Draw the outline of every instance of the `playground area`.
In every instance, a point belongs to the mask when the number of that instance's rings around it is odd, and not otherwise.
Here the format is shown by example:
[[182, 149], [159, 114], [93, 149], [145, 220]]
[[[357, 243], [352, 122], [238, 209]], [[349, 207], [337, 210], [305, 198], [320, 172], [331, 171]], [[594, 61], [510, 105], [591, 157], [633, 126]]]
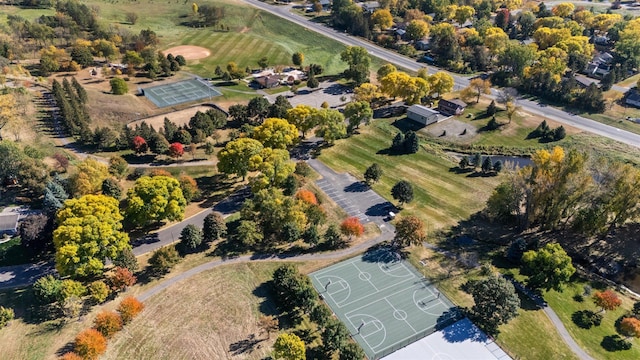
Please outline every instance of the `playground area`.
[[209, 81], [197, 77], [192, 79], [146, 88], [139, 88], [140, 92], [153, 103], [157, 106], [161, 108], [175, 105], [214, 97], [222, 95]]
[[410, 264], [393, 251], [384, 248], [380, 248], [315, 272], [310, 275], [313, 285], [335, 314], [348, 328], [352, 336], [364, 350], [369, 359], [378, 359], [425, 337], [454, 323], [459, 318], [453, 304], [442, 294]]

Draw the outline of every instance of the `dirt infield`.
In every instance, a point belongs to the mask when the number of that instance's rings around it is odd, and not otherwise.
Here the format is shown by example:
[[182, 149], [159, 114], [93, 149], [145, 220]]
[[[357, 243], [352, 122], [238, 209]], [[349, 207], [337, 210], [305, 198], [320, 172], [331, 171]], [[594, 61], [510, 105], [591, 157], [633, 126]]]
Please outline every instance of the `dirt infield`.
[[188, 123], [191, 118], [195, 115], [197, 111], [205, 112], [213, 108], [209, 106], [195, 106], [189, 108], [169, 113], [154, 116], [143, 119], [137, 120], [126, 125], [132, 127], [143, 122], [143, 121], [157, 130], [163, 127], [165, 117], [169, 118], [173, 122], [177, 125], [181, 126]]
[[202, 47], [186, 45], [181, 46], [173, 47], [162, 52], [166, 55], [170, 53], [174, 55], [174, 56], [181, 55], [187, 60], [196, 60], [205, 58], [211, 55], [208, 49]]

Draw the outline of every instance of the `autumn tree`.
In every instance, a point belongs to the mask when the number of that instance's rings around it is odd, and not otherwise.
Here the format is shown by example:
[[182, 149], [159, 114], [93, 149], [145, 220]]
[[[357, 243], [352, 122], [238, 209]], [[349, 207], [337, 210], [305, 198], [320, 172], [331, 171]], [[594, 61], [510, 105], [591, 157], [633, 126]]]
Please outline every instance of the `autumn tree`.
[[427, 36], [429, 32], [429, 25], [423, 20], [412, 20], [407, 24], [406, 29], [406, 36], [411, 40], [415, 41], [420, 40]]
[[258, 140], [247, 138], [241, 138], [230, 142], [219, 152], [218, 157], [219, 161], [217, 165], [219, 171], [228, 174], [234, 174], [242, 177], [243, 182], [248, 172], [252, 167], [250, 160], [255, 156], [260, 154], [264, 147]]
[[120, 315], [122, 319], [123, 324], [127, 324], [133, 320], [144, 308], [144, 304], [135, 298], [135, 297], [129, 296], [123, 299], [117, 307], [117, 311]]
[[127, 205], [125, 209], [125, 215], [127, 220], [138, 226], [145, 226], [155, 222], [159, 222], [165, 220], [173, 221], [182, 220], [187, 201], [184, 197], [178, 180], [165, 176], [155, 176], [153, 177], [143, 176], [136, 180], [135, 184], [127, 193]]
[[100, 332], [95, 329], [86, 329], [76, 336], [74, 344], [74, 352], [81, 356], [84, 360], [95, 360], [99, 358], [99, 356], [106, 352], [107, 346], [107, 342], [105, 337]]
[[1, 329], [7, 325], [13, 319], [15, 315], [13, 309], [0, 306], [0, 329]]
[[295, 52], [292, 56], [292, 63], [296, 66], [300, 67], [304, 61], [304, 54], [300, 52]]
[[74, 352], [67, 352], [58, 359], [61, 360], [84, 360], [84, 358]]
[[561, 290], [564, 284], [569, 281], [576, 270], [572, 263], [571, 259], [560, 245], [556, 243], [550, 243], [536, 251], [532, 250], [524, 253], [522, 258], [523, 268], [526, 273], [529, 274], [528, 283], [531, 287], [538, 288]]
[[129, 168], [126, 160], [120, 156], [112, 156], [109, 160], [109, 165], [108, 169], [108, 173], [120, 180], [124, 178], [128, 172]]
[[88, 285], [87, 289], [90, 297], [91, 301], [96, 304], [100, 304], [104, 302], [107, 298], [109, 296], [110, 292], [109, 288], [105, 282], [100, 280], [96, 280]]
[[393, 17], [391, 13], [388, 9], [381, 9], [383, 8], [375, 10], [371, 16], [371, 22], [373, 25], [377, 25], [380, 30], [384, 30], [390, 28], [393, 24]]
[[[476, 103], [478, 103], [479, 99], [482, 94], [490, 94], [491, 84], [489, 80], [483, 80], [480, 78], [476, 78], [471, 80], [467, 88], [463, 89], [463, 93], [467, 94], [466, 97], [470, 98], [476, 96]], [[461, 97], [465, 97], [461, 92]]]
[[203, 240], [206, 242], [210, 242], [215, 241], [222, 237], [226, 236], [227, 228], [225, 220], [223, 216], [218, 212], [212, 212], [205, 217], [203, 227]]
[[108, 278], [110, 284], [113, 291], [117, 293], [125, 290], [136, 283], [137, 279], [129, 269], [124, 268], [120, 267], [116, 267], [113, 272]]
[[412, 202], [414, 195], [413, 186], [407, 180], [401, 180], [393, 186], [391, 190], [391, 194], [394, 199], [399, 201], [400, 205], [401, 206], [406, 203]]
[[58, 227], [53, 234], [53, 239], [56, 252], [55, 258], [57, 271], [63, 276], [82, 277], [102, 274], [105, 259], [114, 259], [125, 249], [130, 248], [128, 235], [122, 231], [122, 215], [120, 214], [118, 201], [114, 198], [102, 195], [86, 195], [78, 199], [71, 199], [66, 201], [63, 208], [57, 212]]
[[[379, 87], [379, 86], [369, 83], [364, 83], [354, 89], [354, 93], [353, 98], [356, 101], [364, 101], [370, 104], [376, 103], [379, 100], [384, 98], [384, 96]], [[378, 76], [379, 81], [382, 77]], [[385, 77], [388, 73], [384, 75]]]
[[343, 235], [348, 236], [350, 240], [353, 236], [357, 237], [361, 236], [364, 232], [364, 227], [360, 221], [357, 217], [350, 217], [341, 222], [340, 229]]
[[278, 118], [267, 118], [261, 125], [254, 128], [253, 134], [253, 138], [259, 141], [264, 147], [268, 147], [276, 149], [285, 149], [294, 144], [295, 144], [298, 138], [298, 130], [295, 125], [291, 124], [287, 120]]
[[148, 150], [148, 145], [146, 141], [143, 137], [139, 136], [135, 136], [132, 141], [133, 146], [133, 150], [134, 150], [136, 154], [146, 153]]
[[119, 314], [113, 311], [108, 311], [104, 310], [97, 314], [94, 320], [93, 327], [102, 334], [105, 338], [109, 338], [122, 329], [123, 325], [122, 320]]
[[293, 360], [306, 360], [306, 355], [305, 344], [296, 334], [283, 333], [278, 336], [273, 346], [274, 350], [274, 355], [276, 359]]
[[622, 303], [622, 301], [614, 291], [608, 289], [603, 291], [596, 291], [593, 295], [593, 300], [596, 306], [600, 307], [602, 313], [606, 310], [613, 310], [619, 307]]
[[310, 122], [311, 121], [319, 126], [315, 134], [322, 137], [327, 144], [332, 145], [338, 139], [343, 138], [346, 134], [346, 127], [344, 123], [344, 115], [337, 110], [329, 109], [320, 109], [312, 113]]
[[258, 320], [258, 326], [261, 330], [267, 334], [267, 338], [270, 339], [270, 336], [272, 332], [276, 332], [279, 328], [279, 322], [277, 318], [275, 316], [271, 315], [264, 315], [266, 316], [261, 316]]
[[393, 244], [399, 247], [405, 247], [413, 245], [420, 245], [426, 239], [426, 235], [424, 223], [417, 216], [404, 216], [396, 223], [396, 233], [393, 240]]
[[314, 193], [310, 191], [305, 189], [301, 189], [296, 193], [295, 197], [300, 200], [307, 204], [312, 205], [317, 205], [318, 201]]
[[437, 94], [440, 98], [444, 94], [448, 93], [452, 91], [454, 86], [454, 80], [452, 76], [445, 72], [440, 71], [435, 73], [427, 78], [430, 86], [430, 90], [429, 94], [432, 95]]
[[376, 163], [374, 163], [366, 169], [364, 175], [365, 181], [367, 185], [371, 185], [371, 183], [377, 183], [380, 179], [383, 173], [383, 171], [381, 167]]
[[629, 339], [631, 337], [640, 338], [640, 320], [634, 317], [626, 317], [621, 320], [620, 325], [620, 329], [621, 333]]
[[177, 142], [174, 142], [169, 146], [168, 155], [176, 159], [182, 157], [184, 153], [184, 147], [181, 143]]
[[102, 182], [109, 177], [109, 171], [107, 166], [92, 158], [88, 158], [77, 164], [77, 170], [69, 178], [70, 187], [73, 189], [73, 193], [80, 196], [84, 195], [97, 193], [101, 191]]

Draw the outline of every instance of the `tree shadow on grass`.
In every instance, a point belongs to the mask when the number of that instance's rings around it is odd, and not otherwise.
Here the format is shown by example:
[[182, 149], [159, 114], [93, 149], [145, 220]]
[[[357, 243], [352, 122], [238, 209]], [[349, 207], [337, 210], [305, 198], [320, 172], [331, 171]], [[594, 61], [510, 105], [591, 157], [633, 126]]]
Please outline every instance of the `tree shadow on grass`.
[[72, 352], [73, 352], [74, 348], [74, 341], [69, 341], [71, 342], [68, 342], [57, 350], [56, 353], [57, 356], [62, 356], [67, 353]]
[[259, 344], [267, 339], [261, 339], [255, 336], [255, 334], [250, 334], [246, 339], [242, 339], [229, 345], [229, 351], [232, 355], [237, 356], [249, 353], [251, 353], [256, 349], [260, 349], [262, 344]]
[[600, 345], [607, 351], [612, 352], [627, 350], [631, 349], [631, 343], [622, 338], [618, 335], [610, 335], [604, 337]]
[[403, 133], [404, 133], [410, 130], [416, 132], [426, 127], [425, 125], [421, 124], [409, 119], [406, 117], [395, 120], [391, 125], [395, 127]]

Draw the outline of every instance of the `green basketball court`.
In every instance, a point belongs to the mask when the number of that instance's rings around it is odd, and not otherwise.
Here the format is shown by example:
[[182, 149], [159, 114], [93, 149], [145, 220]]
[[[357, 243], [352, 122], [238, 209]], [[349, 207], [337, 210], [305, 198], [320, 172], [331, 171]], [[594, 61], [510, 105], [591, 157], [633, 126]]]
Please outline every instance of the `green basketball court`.
[[360, 344], [370, 359], [378, 359], [422, 338], [450, 324], [456, 319], [457, 313], [453, 309], [453, 304], [443, 295], [410, 264], [394, 252], [387, 249], [376, 249], [354, 258], [350, 259], [315, 272], [310, 275], [313, 285], [339, 319], [346, 325], [354, 339]]

